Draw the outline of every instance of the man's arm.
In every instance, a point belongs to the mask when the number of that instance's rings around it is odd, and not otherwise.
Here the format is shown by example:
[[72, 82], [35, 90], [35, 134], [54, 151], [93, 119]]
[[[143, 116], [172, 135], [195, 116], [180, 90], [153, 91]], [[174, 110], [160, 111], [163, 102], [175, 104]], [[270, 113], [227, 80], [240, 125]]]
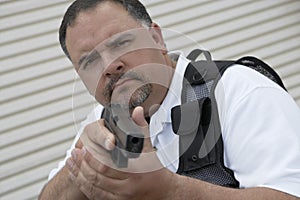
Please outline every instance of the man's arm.
[[82, 160], [78, 161], [74, 161], [74, 169], [70, 171], [74, 174], [76, 184], [80, 185], [83, 192], [92, 199], [122, 200], [126, 199], [135, 200], [151, 200], [155, 199], [166, 200], [182, 200], [186, 199], [193, 200], [266, 200], [300, 200], [299, 198], [283, 192], [265, 187], [257, 187], [242, 189], [236, 189], [224, 187], [174, 173], [163, 167], [157, 170], [143, 173], [127, 173], [116, 170], [102, 164], [87, 151], [84, 153], [80, 150], [75, 153], [84, 155]]
[[69, 176], [69, 171], [65, 165], [57, 174], [57, 175], [50, 180], [44, 187], [39, 197], [39, 200], [54, 200], [52, 199], [58, 200], [62, 199], [63, 200], [69, 199], [76, 200], [83, 200], [87, 199], [85, 195], [81, 192], [77, 185], [75, 185]]
[[172, 200], [180, 200], [184, 199], [195, 200], [242, 200], [240, 199], [247, 200], [299, 200], [300, 198], [275, 190], [264, 187], [259, 187], [243, 189], [234, 189], [215, 185], [184, 176], [177, 175], [175, 186], [172, 193]]
[[[71, 178], [70, 173], [70, 172], [67, 166], [65, 165], [44, 187], [40, 194], [39, 199], [40, 200], [64, 200], [68, 199], [75, 200], [84, 200], [88, 198], [81, 192], [79, 188]], [[75, 148], [80, 148], [80, 150], [83, 146], [83, 145], [80, 139], [75, 143]], [[69, 161], [65, 161], [67, 162], [66, 165]]]

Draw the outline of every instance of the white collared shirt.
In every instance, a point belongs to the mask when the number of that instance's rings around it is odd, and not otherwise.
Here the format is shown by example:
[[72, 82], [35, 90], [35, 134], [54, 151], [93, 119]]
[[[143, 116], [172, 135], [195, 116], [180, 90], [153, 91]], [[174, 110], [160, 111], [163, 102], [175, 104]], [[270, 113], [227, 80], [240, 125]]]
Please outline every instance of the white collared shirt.
[[[276, 84], [259, 73], [244, 66], [237, 66], [227, 69], [218, 84], [215, 91], [224, 146], [224, 165], [234, 171], [235, 178], [240, 182], [240, 188], [261, 187], [267, 187], [300, 197], [300, 128], [300, 109], [289, 94], [284, 91]], [[173, 132], [171, 126], [171, 108], [180, 104], [181, 97], [182, 79], [183, 75], [189, 61], [182, 56], [179, 56], [173, 80], [172, 80], [169, 92], [157, 112], [152, 116], [150, 124], [150, 134], [152, 143], [157, 149], [157, 154], [163, 165], [173, 172], [177, 171], [178, 166], [179, 150], [178, 137]], [[102, 110], [102, 106], [97, 106], [82, 124], [80, 129], [71, 147], [67, 152], [65, 160], [60, 162], [58, 167], [50, 172], [49, 180], [63, 167], [83, 129], [86, 125], [100, 118]]]

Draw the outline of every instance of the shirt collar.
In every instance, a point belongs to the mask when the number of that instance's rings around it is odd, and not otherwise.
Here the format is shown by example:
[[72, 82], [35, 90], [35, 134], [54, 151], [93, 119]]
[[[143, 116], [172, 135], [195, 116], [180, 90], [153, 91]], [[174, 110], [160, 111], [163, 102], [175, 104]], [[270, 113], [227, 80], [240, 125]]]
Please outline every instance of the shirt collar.
[[174, 106], [182, 104], [181, 103], [181, 97], [182, 83], [185, 70], [190, 61], [186, 58], [185, 57], [182, 52], [181, 52], [175, 51], [177, 52], [171, 52], [170, 55], [172, 58], [176, 57], [178, 58], [174, 74], [167, 94], [164, 100], [158, 110], [152, 115], [150, 125], [150, 132], [151, 132], [156, 135], [159, 132], [163, 129], [163, 125], [166, 123], [171, 123], [171, 110]]

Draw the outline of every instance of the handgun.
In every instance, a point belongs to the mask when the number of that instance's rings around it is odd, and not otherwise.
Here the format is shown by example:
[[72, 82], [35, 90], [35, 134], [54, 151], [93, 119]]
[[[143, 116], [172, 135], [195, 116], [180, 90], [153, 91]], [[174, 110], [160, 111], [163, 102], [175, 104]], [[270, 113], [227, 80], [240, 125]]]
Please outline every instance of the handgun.
[[135, 158], [139, 157], [139, 156], [142, 151], [144, 143], [144, 135], [140, 127], [134, 122], [130, 116], [128, 109], [124, 109], [120, 104], [112, 104], [112, 105], [105, 107], [102, 117], [103, 117], [105, 126], [115, 135], [115, 148], [111, 152], [112, 159], [116, 166], [120, 168], [124, 168], [128, 167], [128, 158]]

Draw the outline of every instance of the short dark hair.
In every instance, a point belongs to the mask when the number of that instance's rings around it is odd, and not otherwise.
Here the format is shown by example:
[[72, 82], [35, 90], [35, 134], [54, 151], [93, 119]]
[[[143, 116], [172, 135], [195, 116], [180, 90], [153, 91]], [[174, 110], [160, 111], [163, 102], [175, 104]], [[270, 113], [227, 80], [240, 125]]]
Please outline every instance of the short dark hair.
[[67, 28], [73, 24], [80, 12], [95, 8], [98, 4], [105, 2], [111, 2], [116, 3], [122, 6], [129, 14], [131, 16], [136, 20], [149, 27], [151, 26], [152, 22], [152, 20], [146, 9], [142, 3], [140, 1], [136, 0], [75, 0], [69, 7], [66, 12], [63, 18], [59, 31], [59, 41], [62, 49], [68, 58], [71, 60], [70, 55], [67, 49], [66, 44], [66, 34]]

